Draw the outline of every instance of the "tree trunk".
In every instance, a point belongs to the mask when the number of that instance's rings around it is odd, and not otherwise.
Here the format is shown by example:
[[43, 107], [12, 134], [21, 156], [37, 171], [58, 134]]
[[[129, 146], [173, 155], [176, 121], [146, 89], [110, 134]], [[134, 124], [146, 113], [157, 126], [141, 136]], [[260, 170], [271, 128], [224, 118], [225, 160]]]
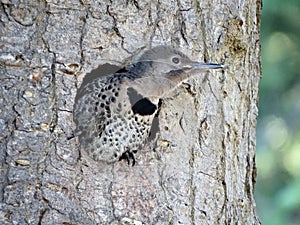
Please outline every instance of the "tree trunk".
[[[261, 0], [223, 1], [196, 1], [138, 1], [134, 0], [120, 1], [42, 1], [38, 3], [3, 0], [1, 4], [0, 85], [1, 194], [0, 217], [1, 224], [201, 224], [260, 224], [256, 212], [253, 191], [256, 173], [255, 164], [255, 131], [257, 112], [258, 87], [261, 74], [259, 37]], [[159, 116], [159, 133], [155, 150], [149, 144], [136, 154], [137, 164], [133, 167], [127, 165], [126, 161], [109, 164], [94, 161], [79, 149], [78, 139], [74, 135], [74, 126], [72, 114], [76, 93], [85, 74], [100, 65], [108, 63], [120, 66], [126, 64], [143, 50], [160, 44], [171, 45], [199, 61], [223, 62], [227, 67], [223, 72], [213, 71], [204, 76], [199, 75], [178, 88], [163, 100]]]

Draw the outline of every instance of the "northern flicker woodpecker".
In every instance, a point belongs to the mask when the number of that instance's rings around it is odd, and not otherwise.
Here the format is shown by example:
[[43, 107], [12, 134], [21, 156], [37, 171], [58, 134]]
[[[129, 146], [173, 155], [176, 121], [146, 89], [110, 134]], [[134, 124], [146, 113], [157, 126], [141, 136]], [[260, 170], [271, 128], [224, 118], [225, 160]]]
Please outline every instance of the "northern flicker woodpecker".
[[96, 78], [79, 89], [74, 111], [74, 120], [76, 124], [81, 148], [87, 151], [88, 155], [94, 159], [104, 161], [109, 163], [117, 161], [124, 155], [133, 157], [133, 166], [135, 162], [132, 154], [144, 144], [148, 137], [153, 119], [158, 109], [159, 100], [185, 80], [197, 73], [206, 71], [210, 69], [216, 69], [224, 67], [220, 64], [208, 63], [204, 63], [193, 61], [179, 51], [167, 46], [159, 46], [145, 52], [136, 63], [131, 64], [127, 70], [123, 69], [113, 74]]

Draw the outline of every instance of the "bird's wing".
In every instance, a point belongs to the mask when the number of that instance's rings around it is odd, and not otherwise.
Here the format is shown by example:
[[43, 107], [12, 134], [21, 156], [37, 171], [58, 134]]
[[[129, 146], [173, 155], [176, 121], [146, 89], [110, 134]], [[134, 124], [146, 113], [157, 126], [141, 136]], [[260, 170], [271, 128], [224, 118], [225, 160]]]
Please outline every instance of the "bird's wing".
[[114, 74], [109, 75], [100, 77], [93, 80], [88, 83], [79, 89], [76, 97], [74, 111], [74, 120], [76, 124], [76, 133], [79, 138], [80, 143], [84, 148], [87, 152], [93, 152], [99, 145], [99, 140], [104, 134], [107, 127], [109, 123], [113, 122], [112, 117], [116, 110], [117, 102], [121, 101], [119, 98], [121, 94], [120, 90], [123, 88], [119, 87], [123, 80], [129, 74], [122, 71]]
[[74, 120], [76, 124], [76, 134], [79, 135], [81, 144], [85, 145], [89, 143], [93, 143], [94, 139], [99, 137], [105, 128], [106, 120], [107, 108], [101, 107], [101, 103], [105, 102], [105, 100], [102, 100], [101, 97], [103, 93], [103, 90], [107, 84], [107, 80], [110, 76], [103, 77], [97, 78], [88, 83], [79, 89], [76, 98], [74, 110]]

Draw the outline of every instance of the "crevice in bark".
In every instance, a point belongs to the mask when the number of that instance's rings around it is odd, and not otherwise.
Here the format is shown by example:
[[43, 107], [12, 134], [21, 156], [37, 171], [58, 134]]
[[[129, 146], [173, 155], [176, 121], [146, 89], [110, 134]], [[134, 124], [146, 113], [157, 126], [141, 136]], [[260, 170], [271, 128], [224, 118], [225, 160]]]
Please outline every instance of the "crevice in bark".
[[141, 9], [137, 0], [126, 0], [126, 4], [127, 6], [129, 2], [133, 4], [138, 10], [142, 10]]
[[110, 10], [110, 6], [108, 4], [107, 7], [107, 13], [113, 20], [113, 26], [112, 30], [114, 31], [117, 36], [121, 38], [121, 45], [122, 49], [126, 51], [126, 52], [130, 54], [130, 53], [124, 46], [124, 37], [121, 33], [118, 28], [118, 21], [114, 14], [114, 12], [113, 14]]
[[251, 169], [249, 156], [248, 154], [246, 157], [246, 166], [245, 183], [244, 190], [247, 195], [247, 196], [251, 204], [252, 202], [252, 194], [251, 194], [253, 190], [252, 191], [251, 184], [252, 183], [250, 178], [252, 173], [252, 167]]
[[[80, 63], [81, 69], [85, 63], [84, 47], [83, 45], [86, 33], [87, 21], [89, 15], [87, 9], [85, 9], [86, 12], [83, 18], [82, 16], [81, 19], [83, 22], [83, 26], [82, 24], [80, 39], [79, 43], [80, 47]], [[81, 4], [85, 7], [83, 3], [81, 1]]]
[[111, 175], [112, 179], [109, 185], [108, 190], [108, 195], [110, 196], [109, 198], [111, 205], [112, 218], [110, 222], [111, 223], [116, 220], [118, 220], [118, 218], [115, 212], [116, 210], [115, 204], [114, 202], [114, 198], [112, 193], [114, 189], [114, 181], [116, 176], [115, 171], [115, 167], [112, 163], [111, 168]]
[[53, 54], [53, 61], [51, 67], [52, 82], [51, 93], [51, 99], [52, 105], [51, 112], [51, 120], [49, 125], [49, 129], [51, 133], [53, 133], [57, 125], [58, 117], [57, 99], [56, 92], [56, 70], [55, 66], [56, 58], [55, 54]]
[[190, 208], [189, 214], [190, 222], [191, 225], [195, 225], [195, 198], [196, 188], [194, 183], [194, 179], [195, 167], [194, 169], [195, 155], [194, 148], [191, 148], [190, 151], [189, 169], [189, 181], [188, 179], [189, 187], [189, 191], [190, 191], [189, 195], [190, 205], [189, 204]]
[[176, 18], [178, 19], [180, 34], [185, 43], [188, 45], [188, 41], [187, 38], [188, 36], [186, 30], [186, 25], [184, 21], [183, 14], [181, 13], [185, 10], [181, 10], [182, 6], [180, 1], [178, 0], [177, 1], [177, 3], [178, 9]]

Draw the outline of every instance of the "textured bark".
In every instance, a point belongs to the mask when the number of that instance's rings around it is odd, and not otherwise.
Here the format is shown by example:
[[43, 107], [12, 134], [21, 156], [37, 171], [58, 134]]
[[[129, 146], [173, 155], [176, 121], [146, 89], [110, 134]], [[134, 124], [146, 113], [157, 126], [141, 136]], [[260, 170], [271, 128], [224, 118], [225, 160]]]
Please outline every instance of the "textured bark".
[[[0, 139], [1, 187], [0, 224], [205, 224], [259, 224], [255, 209], [253, 191], [255, 180], [255, 131], [257, 112], [258, 88], [261, 73], [259, 36], [261, 5], [261, 0], [223, 1], [224, 2], [206, 0], [198, 1], [140, 1], [136, 0], [118, 1], [41, 1], [37, 3], [2, 0], [0, 16], [0, 89]], [[160, 130], [155, 151], [151, 150], [151, 143], [136, 154], [137, 166], [129, 167], [124, 160], [111, 165], [91, 160], [79, 147], [78, 139], [74, 137], [72, 113], [76, 92], [85, 74], [100, 65], [108, 63], [120, 66], [127, 63], [144, 49], [161, 44], [172, 45], [196, 60], [223, 62], [228, 66], [224, 72], [214, 71], [204, 76], [195, 77], [179, 88], [163, 101], [159, 117]]]

